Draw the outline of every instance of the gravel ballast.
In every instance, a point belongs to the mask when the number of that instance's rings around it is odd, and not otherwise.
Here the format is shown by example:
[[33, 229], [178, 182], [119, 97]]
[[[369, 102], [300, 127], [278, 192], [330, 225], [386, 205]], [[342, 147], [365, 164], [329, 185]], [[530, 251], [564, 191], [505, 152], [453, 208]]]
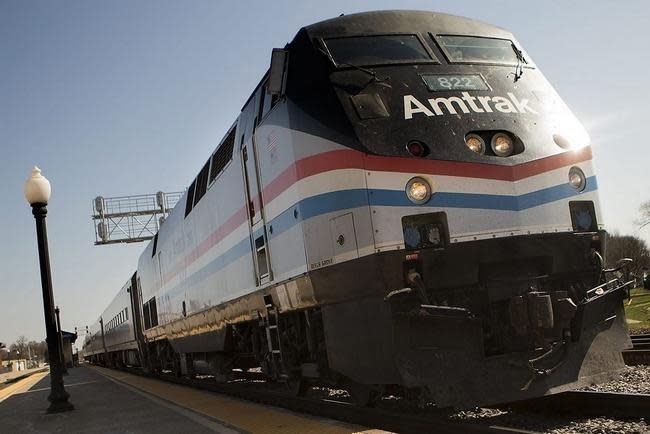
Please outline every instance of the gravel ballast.
[[[451, 418], [460, 419], [473, 419], [480, 423], [527, 429], [533, 431], [554, 434], [582, 433], [589, 434], [618, 434], [637, 433], [650, 434], [650, 427], [647, 423], [650, 419], [650, 409], [648, 409], [648, 418], [625, 420], [606, 417], [579, 417], [567, 415], [529, 412], [520, 410], [512, 411], [507, 411], [495, 409], [480, 408], [474, 410], [455, 413]], [[582, 389], [587, 391], [650, 394], [650, 365], [626, 366], [616, 379], [605, 383], [589, 386]]]
[[626, 366], [617, 379], [601, 384], [589, 386], [581, 390], [604, 392], [610, 392], [631, 393], [650, 394], [650, 365], [639, 365], [635, 366]]

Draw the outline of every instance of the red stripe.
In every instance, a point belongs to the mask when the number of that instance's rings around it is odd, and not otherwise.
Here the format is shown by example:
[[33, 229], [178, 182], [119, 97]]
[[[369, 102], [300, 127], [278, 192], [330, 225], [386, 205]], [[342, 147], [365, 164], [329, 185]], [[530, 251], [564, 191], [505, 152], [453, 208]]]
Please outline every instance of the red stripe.
[[498, 166], [489, 164], [417, 159], [396, 157], [366, 156], [365, 161], [365, 168], [369, 170], [391, 172], [421, 173], [426, 174], [464, 177], [510, 181], [516, 181], [543, 173], [572, 164], [592, 159], [591, 147], [586, 147], [578, 150], [562, 153], [514, 166]]
[[207, 238], [202, 241], [198, 246], [184, 257], [183, 260], [178, 261], [174, 267], [167, 273], [164, 276], [164, 283], [170, 280], [174, 277], [183, 269], [187, 267], [211, 248], [226, 237], [225, 236], [229, 234], [247, 220], [247, 211], [246, 207], [242, 207], [218, 228]]
[[590, 146], [579, 149], [532, 161], [513, 167], [513, 180], [518, 180], [537, 175], [569, 165], [587, 161], [592, 159], [592, 148]]
[[298, 181], [307, 177], [334, 170], [353, 168], [363, 168], [363, 154], [357, 151], [351, 150], [336, 150], [310, 156], [302, 159], [292, 164], [264, 187], [263, 192], [264, 203], [268, 203], [274, 199]]
[[341, 150], [331, 151], [311, 156], [297, 161], [286, 169], [268, 184], [263, 190], [264, 203], [269, 203], [296, 182], [300, 180], [317, 174], [335, 170], [354, 168], [388, 172], [422, 173], [426, 174], [488, 179], [510, 181], [516, 181], [550, 171], [558, 168], [592, 159], [591, 147], [586, 147], [578, 150], [566, 152], [515, 166], [497, 166], [492, 164], [406, 158], [402, 157], [391, 157], [368, 155], [352, 150]]
[[[324, 152], [301, 159], [292, 164], [266, 185], [263, 191], [264, 202], [268, 204], [298, 181], [314, 175], [331, 171], [351, 168], [378, 171], [416, 173], [511, 181], [515, 181], [588, 160], [592, 158], [591, 147], [586, 147], [578, 150], [566, 152], [514, 166], [498, 166], [481, 163], [474, 163], [367, 155], [357, 151], [347, 149]], [[173, 267], [164, 277], [165, 283], [171, 279], [247, 220], [247, 208], [242, 207], [222, 225]], [[259, 213], [260, 199], [258, 195], [254, 199], [255, 209]]]

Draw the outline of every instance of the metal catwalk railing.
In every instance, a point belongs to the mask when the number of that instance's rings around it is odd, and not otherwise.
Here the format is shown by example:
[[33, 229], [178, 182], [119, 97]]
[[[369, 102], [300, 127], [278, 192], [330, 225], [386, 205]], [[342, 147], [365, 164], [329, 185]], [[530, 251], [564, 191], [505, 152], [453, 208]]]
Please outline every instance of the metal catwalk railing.
[[155, 194], [126, 196], [107, 198], [99, 196], [92, 201], [93, 211], [92, 217], [95, 230], [95, 245], [102, 245], [120, 243], [128, 243], [144, 241], [153, 238], [184, 192], [173, 192], [167, 193], [159, 192]]

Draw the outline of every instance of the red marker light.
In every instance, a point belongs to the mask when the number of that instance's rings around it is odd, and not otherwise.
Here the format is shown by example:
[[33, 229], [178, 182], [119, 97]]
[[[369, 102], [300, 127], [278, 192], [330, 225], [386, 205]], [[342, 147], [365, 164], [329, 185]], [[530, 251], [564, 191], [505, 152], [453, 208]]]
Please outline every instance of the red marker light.
[[426, 145], [425, 146], [422, 142], [416, 141], [412, 141], [407, 144], [406, 148], [409, 153], [410, 154], [415, 157], [422, 157], [426, 155], [427, 154], [427, 150]]

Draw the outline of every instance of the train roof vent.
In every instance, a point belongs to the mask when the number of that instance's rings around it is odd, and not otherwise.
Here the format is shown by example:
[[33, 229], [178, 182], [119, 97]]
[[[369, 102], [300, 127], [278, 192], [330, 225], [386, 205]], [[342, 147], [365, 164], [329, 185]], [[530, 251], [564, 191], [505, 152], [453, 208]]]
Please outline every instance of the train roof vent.
[[230, 131], [222, 143], [212, 156], [210, 175], [210, 179], [209, 183], [211, 184], [223, 170], [228, 163], [232, 158], [234, 146], [236, 130], [236, 124]]

